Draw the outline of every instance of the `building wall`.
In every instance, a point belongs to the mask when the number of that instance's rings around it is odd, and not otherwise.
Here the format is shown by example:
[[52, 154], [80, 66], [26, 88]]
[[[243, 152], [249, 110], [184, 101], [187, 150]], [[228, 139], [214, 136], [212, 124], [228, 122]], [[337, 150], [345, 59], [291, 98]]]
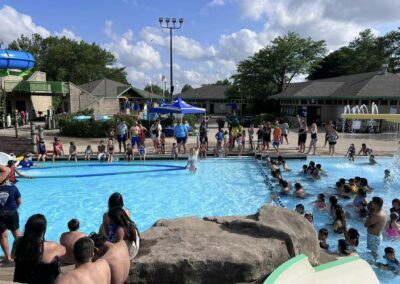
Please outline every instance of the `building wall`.
[[70, 93], [63, 100], [63, 111], [65, 112], [69, 112], [73, 113], [86, 108], [92, 108], [91, 104], [97, 100], [94, 96], [81, 89], [75, 85], [71, 83], [69, 85]]
[[119, 99], [117, 98], [109, 98], [111, 99], [106, 98], [102, 98], [91, 105], [92, 106], [89, 107], [94, 109], [94, 114], [97, 115], [112, 115], [116, 114], [120, 112], [120, 108]]
[[[37, 96], [31, 95], [33, 96], [30, 96], [32, 108], [35, 112], [37, 116], [38, 114], [39, 110], [40, 111], [44, 114], [46, 114], [46, 112], [52, 105], [52, 97], [50, 96]], [[32, 112], [31, 110], [30, 114]]]

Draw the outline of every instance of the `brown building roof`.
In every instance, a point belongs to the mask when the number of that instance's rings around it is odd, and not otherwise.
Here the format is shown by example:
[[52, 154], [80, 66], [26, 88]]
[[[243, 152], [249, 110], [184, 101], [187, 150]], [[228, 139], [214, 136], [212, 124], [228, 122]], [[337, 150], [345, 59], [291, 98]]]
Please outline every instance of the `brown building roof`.
[[344, 98], [360, 98], [358, 99], [382, 98], [395, 99], [400, 98], [400, 75], [389, 73], [384, 74], [375, 72], [370, 72], [368, 73], [363, 73], [337, 77], [290, 84], [286, 90], [271, 97], [272, 99], [315, 98], [333, 98], [337, 99]]
[[223, 100], [227, 99], [225, 93], [228, 88], [228, 86], [222, 86], [206, 85], [199, 88], [193, 89], [188, 90], [182, 93], [176, 95], [176, 96], [180, 96], [182, 99], [187, 100], [206, 99], [219, 100]]

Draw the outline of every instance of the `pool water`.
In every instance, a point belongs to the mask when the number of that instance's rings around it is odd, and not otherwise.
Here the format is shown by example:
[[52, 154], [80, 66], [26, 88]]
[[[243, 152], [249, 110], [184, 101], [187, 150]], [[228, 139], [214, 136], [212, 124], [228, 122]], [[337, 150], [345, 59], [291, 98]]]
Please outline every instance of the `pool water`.
[[[307, 192], [313, 196], [303, 199], [280, 195], [281, 200], [285, 207], [291, 210], [295, 209], [296, 204], [301, 203], [305, 206], [305, 212], [310, 211], [314, 214], [314, 219], [313, 223], [317, 231], [322, 228], [327, 228], [329, 232], [328, 241], [330, 247], [329, 250], [333, 252], [337, 252], [337, 240], [343, 238], [343, 234], [337, 234], [332, 231], [332, 219], [327, 211], [321, 212], [314, 208], [313, 203], [319, 193], [325, 193], [327, 205], [329, 202], [329, 196], [336, 192], [334, 188], [336, 182], [341, 178], [349, 179], [358, 176], [367, 178], [370, 186], [374, 189], [372, 193], [366, 194], [369, 202], [373, 196], [380, 196], [384, 201], [384, 208], [388, 217], [392, 199], [396, 198], [400, 198], [399, 183], [396, 179], [390, 183], [384, 182], [384, 169], [391, 169], [392, 173], [398, 171], [394, 158], [376, 158], [380, 165], [369, 165], [367, 158], [357, 158], [355, 162], [350, 162], [344, 158], [333, 158], [309, 157], [309, 160], [287, 160], [291, 172], [283, 172], [283, 178], [289, 181], [293, 187], [295, 182], [300, 182], [305, 190]], [[339, 198], [339, 202], [346, 209], [348, 228], [356, 228], [360, 234], [360, 241], [357, 250], [361, 257], [372, 263], [372, 258], [369, 252], [366, 248], [366, 228], [364, 228], [364, 221], [356, 217], [356, 211], [350, 207], [353, 198], [348, 200]], [[327, 172], [327, 176], [323, 177], [319, 180], [315, 180], [305, 175], [300, 172], [304, 164], [308, 164], [311, 160], [321, 164], [323, 170]], [[383, 257], [385, 247], [390, 246], [396, 250], [397, 256], [400, 259], [400, 239], [384, 239], [379, 250], [380, 251], [378, 262], [387, 263]], [[391, 272], [380, 270], [373, 265], [375, 271], [381, 283], [400, 283], [400, 276], [396, 276]], [[279, 192], [278, 186], [276, 191]]]
[[[48, 163], [42, 164], [43, 168], [26, 170], [25, 174], [37, 177], [31, 180], [25, 179], [19, 179], [17, 186], [21, 193], [23, 201], [19, 211], [21, 230], [29, 216], [36, 213], [42, 213], [47, 217], [48, 227], [46, 234], [47, 240], [58, 240], [61, 233], [67, 231], [67, 222], [72, 218], [80, 219], [81, 231], [87, 233], [97, 231], [102, 221], [102, 214], [107, 211], [107, 204], [109, 196], [116, 191], [122, 194], [126, 206], [131, 212], [131, 217], [136, 223], [140, 231], [144, 231], [153, 225], [158, 219], [188, 216], [207, 216], [242, 215], [253, 214], [262, 206], [269, 201], [269, 193], [257, 163], [254, 159], [242, 158], [244, 159], [217, 159], [201, 161], [197, 173], [193, 174], [182, 168], [186, 165], [186, 161], [172, 161], [120, 162], [111, 164], [92, 162], [72, 162]], [[53, 178], [57, 176], [64, 176], [64, 178]]]

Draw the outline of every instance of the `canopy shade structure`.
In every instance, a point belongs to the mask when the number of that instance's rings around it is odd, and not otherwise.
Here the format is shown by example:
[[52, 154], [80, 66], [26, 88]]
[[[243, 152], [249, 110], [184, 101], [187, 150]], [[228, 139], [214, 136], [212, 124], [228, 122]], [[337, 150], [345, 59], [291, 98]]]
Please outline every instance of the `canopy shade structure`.
[[171, 113], [180, 114], [205, 114], [206, 110], [203, 108], [198, 108], [189, 104], [184, 101], [179, 97], [175, 99], [175, 101], [171, 104], [162, 104], [161, 106], [152, 108], [150, 109], [150, 113], [171, 114]]

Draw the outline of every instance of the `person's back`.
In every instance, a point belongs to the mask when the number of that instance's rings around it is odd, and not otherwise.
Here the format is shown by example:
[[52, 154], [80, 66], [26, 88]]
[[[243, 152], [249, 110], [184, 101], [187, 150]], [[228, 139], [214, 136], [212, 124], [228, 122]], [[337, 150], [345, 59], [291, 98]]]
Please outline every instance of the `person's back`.
[[96, 255], [94, 258], [98, 259], [102, 259], [106, 260], [110, 267], [111, 271], [111, 284], [123, 284], [128, 277], [130, 269], [130, 259], [126, 242], [122, 240], [115, 243], [113, 243], [106, 241], [105, 237], [95, 233], [91, 233], [90, 238], [94, 241], [96, 249]]
[[100, 259], [94, 262], [91, 262], [92, 258], [94, 254], [94, 244], [92, 240], [87, 237], [83, 237], [76, 242], [74, 246], [74, 256], [76, 260], [76, 267], [75, 269], [64, 274], [58, 276], [55, 282], [57, 284], [79, 284], [83, 283], [88, 284], [107, 284], [111, 282], [111, 273], [110, 268], [107, 261]]
[[75, 260], [73, 254], [73, 250], [75, 242], [81, 238], [86, 236], [84, 233], [76, 231], [79, 229], [79, 222], [77, 219], [73, 219], [68, 222], [68, 227], [70, 231], [71, 232], [66, 232], [61, 235], [60, 240], [60, 244], [64, 246], [66, 249], [66, 253], [63, 259], [63, 263], [66, 264], [75, 264]]

